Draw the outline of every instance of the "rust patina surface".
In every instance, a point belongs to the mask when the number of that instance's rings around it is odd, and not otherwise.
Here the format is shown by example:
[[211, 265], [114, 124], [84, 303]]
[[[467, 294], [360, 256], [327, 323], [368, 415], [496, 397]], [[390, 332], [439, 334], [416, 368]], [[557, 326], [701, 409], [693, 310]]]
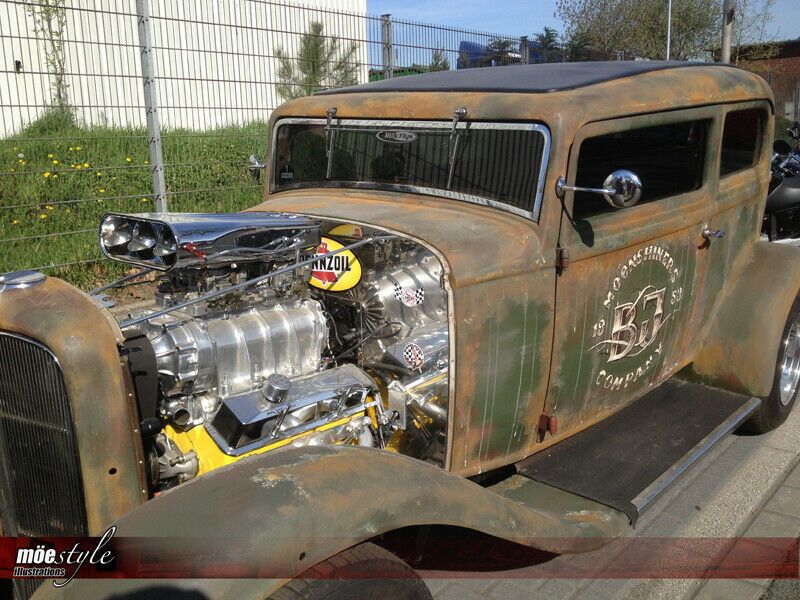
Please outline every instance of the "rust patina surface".
[[34, 339], [47, 346], [58, 358], [63, 374], [71, 406], [83, 479], [89, 534], [100, 534], [110, 522], [125, 514], [146, 500], [147, 496], [137, 411], [126, 360], [120, 356], [117, 344], [122, 341], [122, 335], [113, 317], [99, 307], [84, 293], [63, 281], [49, 277], [42, 284], [26, 289], [8, 290], [0, 294], [0, 330], [12, 332]]
[[[177, 589], [205, 590], [215, 598], [224, 590], [227, 598], [262, 599], [287, 579], [342, 550], [395, 528], [397, 521], [410, 525], [445, 524], [466, 527], [516, 542], [556, 552], [584, 552], [605, 545], [628, 527], [627, 516], [607, 507], [527, 480], [508, 482], [497, 490], [488, 489], [415, 459], [373, 449], [328, 446], [277, 450], [215, 471], [168, 492], [137, 509], [119, 521], [117, 535], [154, 538], [152, 548], [173, 548], [195, 558], [186, 577], [207, 577], [219, 572], [219, 563], [235, 565], [241, 580], [201, 580], [168, 582]], [[105, 598], [131, 591], [163, 586], [165, 582], [107, 581], [75, 581], [59, 590], [48, 584], [41, 587], [36, 598]], [[246, 578], [263, 578], [255, 582]]]
[[[769, 178], [769, 147], [774, 118], [771, 92], [763, 78], [731, 67], [700, 66], [661, 70], [568, 90], [539, 93], [371, 92], [323, 95], [291, 101], [274, 112], [271, 125], [284, 117], [322, 118], [335, 106], [337, 118], [451, 121], [454, 108], [466, 107], [468, 120], [499, 122], [537, 121], [549, 129], [552, 141], [538, 222], [494, 208], [430, 195], [359, 189], [306, 189], [271, 193], [267, 182], [264, 202], [250, 210], [288, 211], [407, 235], [434, 250], [445, 263], [451, 313], [451, 381], [445, 470], [383, 451], [331, 446], [276, 450], [214, 471], [140, 506], [118, 521], [120, 536], [213, 538], [215, 550], [245, 557], [243, 577], [264, 577], [270, 580], [177, 582], [176, 587], [239, 598], [260, 598], [309, 566], [363, 540], [407, 525], [454, 524], [554, 552], [591, 551], [616, 536], [629, 524], [625, 514], [514, 475], [495, 487], [484, 488], [464, 478], [517, 462], [609, 416], [679, 371], [704, 382], [744, 394], [763, 396], [769, 393], [786, 315], [795, 298], [800, 277], [800, 249], [764, 243], [758, 240]], [[684, 120], [709, 122], [702, 188], [686, 194], [609, 213], [587, 224], [572, 221], [574, 194], [555, 195], [557, 178], [574, 183], [581, 144], [590, 137]], [[120, 332], [103, 319], [83, 328], [74, 325], [98, 309], [64, 284], [48, 283], [43, 307], [55, 313], [44, 324], [31, 321], [20, 307], [0, 296], [0, 328], [22, 332], [75, 355], [82, 372], [71, 377], [79, 416], [86, 410], [79, 402], [92, 402], [93, 414], [78, 422], [79, 443], [89, 445], [90, 432], [104, 427], [103, 438], [86, 458], [92, 484], [105, 484], [109, 464], [135, 465], [138, 451], [110, 447], [131, 435], [127, 389], [116, 350]], [[758, 108], [765, 112], [758, 164], [720, 180], [720, 145], [726, 113], [746, 108]], [[128, 472], [126, 482], [106, 498], [99, 487], [90, 502], [102, 509], [95, 522], [107, 522], [141, 501], [132, 491], [140, 482]], [[40, 595], [76, 598], [148, 589], [142, 582], [76, 582], [59, 591], [42, 587]], [[637, 342], [626, 345], [608, 337], [615, 313]], [[705, 226], [726, 230], [726, 237], [709, 242], [700, 234]], [[558, 416], [559, 428], [550, 433], [541, 428], [543, 413]], [[614, 310], [627, 304], [641, 308], [638, 320]], [[557, 248], [569, 250], [569, 265], [557, 262]], [[75, 334], [74, 343], [64, 345], [59, 336]]]
[[[492, 208], [423, 195], [336, 189], [300, 190], [270, 194], [265, 185], [265, 202], [252, 210], [283, 210], [378, 226], [415, 237], [435, 248], [448, 263], [453, 294], [455, 367], [450, 403], [451, 427], [446, 466], [455, 473], [470, 475], [515, 462], [606, 417], [691, 363], [697, 350], [727, 343], [703, 326], [719, 309], [723, 292], [739, 279], [748, 286], [747, 263], [757, 244], [769, 175], [769, 152], [761, 152], [759, 165], [721, 183], [718, 176], [719, 145], [725, 112], [734, 108], [762, 107], [769, 115], [765, 130], [772, 131], [771, 91], [761, 77], [730, 67], [707, 66], [652, 72], [575, 89], [545, 93], [434, 93], [366, 92], [310, 97], [289, 102], [273, 113], [272, 124], [284, 117], [322, 117], [335, 106], [337, 118], [449, 120], [455, 107], [466, 107], [469, 120], [542, 122], [550, 129], [552, 141], [540, 219], [536, 222]], [[559, 175], [574, 181], [579, 144], [587, 137], [688, 119], [709, 119], [710, 126], [703, 188], [682, 197], [615, 212], [594, 224], [590, 235], [569, 223], [573, 194], [560, 201], [554, 190]], [[624, 268], [625, 281], [615, 299], [653, 285], [667, 294], [663, 328], [624, 369], [610, 368], [603, 338], [604, 303]], [[771, 382], [772, 369], [745, 361], [743, 379], [752, 384], [735, 390], [763, 395], [765, 382]], [[784, 316], [760, 330], [759, 344], [772, 348], [765, 357], [775, 359]], [[703, 247], [702, 227], [710, 222], [731, 232], [725, 242]], [[561, 426], [556, 436], [539, 436], [538, 424], [543, 410], [556, 412]], [[774, 301], [774, 314], [785, 315], [797, 290], [785, 285]], [[572, 262], [566, 271], [556, 276], [556, 245], [569, 249]], [[706, 372], [707, 381], [725, 379]]]

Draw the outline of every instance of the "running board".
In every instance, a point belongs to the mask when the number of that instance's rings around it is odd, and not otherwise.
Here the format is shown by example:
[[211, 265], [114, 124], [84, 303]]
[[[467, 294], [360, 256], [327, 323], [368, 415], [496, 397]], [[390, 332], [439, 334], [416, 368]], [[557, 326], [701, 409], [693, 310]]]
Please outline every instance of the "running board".
[[674, 482], [728, 434], [734, 431], [760, 406], [761, 400], [671, 378], [659, 387], [597, 424], [529, 457], [516, 465], [520, 475], [612, 507], [627, 514], [633, 524], [647, 507]]

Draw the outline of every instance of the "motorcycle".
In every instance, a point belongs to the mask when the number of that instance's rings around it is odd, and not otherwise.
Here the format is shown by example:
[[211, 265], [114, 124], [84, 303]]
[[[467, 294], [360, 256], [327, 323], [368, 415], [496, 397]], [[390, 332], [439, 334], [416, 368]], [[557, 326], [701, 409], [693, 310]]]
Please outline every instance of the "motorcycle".
[[771, 179], [769, 187], [762, 230], [762, 234], [770, 241], [787, 242], [800, 238], [800, 122], [795, 121], [793, 127], [786, 130], [795, 142], [794, 148], [784, 140], [776, 140], [773, 145], [773, 153], [771, 165]]

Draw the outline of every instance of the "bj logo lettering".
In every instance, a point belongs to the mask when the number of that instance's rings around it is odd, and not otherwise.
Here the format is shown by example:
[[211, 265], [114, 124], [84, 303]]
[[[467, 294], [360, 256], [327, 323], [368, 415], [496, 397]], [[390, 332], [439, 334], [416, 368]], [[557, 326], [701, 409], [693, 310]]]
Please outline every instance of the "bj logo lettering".
[[[607, 389], [616, 390], [626, 388], [646, 375], [662, 353], [661, 332], [665, 325], [679, 308], [682, 298], [683, 288], [679, 285], [680, 271], [674, 259], [666, 249], [657, 245], [652, 245], [639, 250], [619, 266], [602, 305], [608, 312], [592, 324], [591, 336], [596, 342], [587, 349], [607, 354], [606, 364], [611, 365], [623, 359], [632, 359], [644, 354], [641, 358], [622, 372], [609, 372], [608, 367], [600, 371], [594, 383]], [[634, 281], [641, 282], [641, 278], [631, 279], [632, 274], [636, 272], [643, 274], [638, 268], [645, 263], [652, 265], [656, 262], [660, 267], [647, 269], [649, 282], [630, 284]]]
[[[664, 301], [666, 288], [656, 289], [652, 286], [647, 286], [639, 294], [635, 302], [622, 303], [615, 307], [610, 339], [605, 341], [610, 347], [608, 362], [616, 361], [631, 354], [635, 355], [644, 350], [654, 342], [664, 321]], [[637, 326], [637, 305], [643, 313], [652, 302], [656, 305], [651, 329], [649, 319], [644, 319]]]

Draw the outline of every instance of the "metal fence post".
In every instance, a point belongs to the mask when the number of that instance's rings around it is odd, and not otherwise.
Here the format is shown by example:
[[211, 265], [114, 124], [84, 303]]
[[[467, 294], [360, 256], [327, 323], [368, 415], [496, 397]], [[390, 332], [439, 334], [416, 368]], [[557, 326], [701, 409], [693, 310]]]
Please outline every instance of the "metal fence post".
[[384, 79], [388, 79], [393, 77], [394, 65], [393, 54], [392, 31], [392, 21], [391, 14], [385, 14], [381, 16], [381, 23], [382, 61]]
[[520, 36], [520, 59], [522, 64], [530, 64], [530, 52], [528, 40], [528, 36]]
[[164, 168], [157, 99], [155, 73], [153, 55], [151, 26], [148, 0], [136, 0], [136, 4], [138, 19], [138, 28], [144, 96], [153, 192], [155, 208], [156, 212], [167, 212], [168, 208], [164, 172]]

